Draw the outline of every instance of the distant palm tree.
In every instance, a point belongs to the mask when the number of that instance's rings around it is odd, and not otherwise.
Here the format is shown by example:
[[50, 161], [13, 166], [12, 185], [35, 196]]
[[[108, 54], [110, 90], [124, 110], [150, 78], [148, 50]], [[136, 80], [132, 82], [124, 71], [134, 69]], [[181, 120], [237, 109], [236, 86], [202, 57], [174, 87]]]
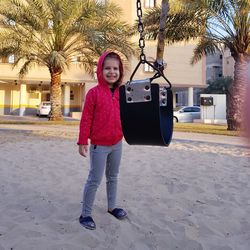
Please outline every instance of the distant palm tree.
[[116, 51], [128, 58], [134, 53], [133, 45], [129, 39], [132, 34], [130, 26], [124, 22], [120, 21], [121, 9], [112, 3], [101, 4], [99, 1], [89, 0], [5, 0], [1, 0], [0, 7], [0, 57], [6, 57], [12, 54], [16, 55], [14, 66], [22, 66], [19, 73], [22, 78], [30, 70], [34, 64], [47, 67], [50, 73], [51, 79], [51, 93], [52, 113], [49, 120], [62, 120], [61, 103], [61, 74], [67, 69], [69, 69], [72, 61], [77, 57], [81, 64], [88, 73], [93, 73], [93, 69], [97, 59], [100, 54], [107, 49], [111, 49]]
[[[208, 16], [206, 24], [207, 29], [205, 34], [201, 38], [194, 52], [194, 56], [192, 62], [194, 63], [201, 59], [202, 56], [209, 53], [215, 53], [218, 49], [222, 51], [226, 48], [230, 50], [231, 54], [235, 61], [233, 82], [230, 87], [228, 92], [227, 113], [228, 130], [240, 130], [243, 123], [243, 117], [244, 119], [243, 111], [245, 96], [247, 85], [247, 68], [250, 58], [250, 0], [224, 0], [216, 1], [200, 0], [202, 3], [202, 7], [207, 10]], [[219, 3], [216, 5], [213, 3], [215, 2]]]
[[[235, 61], [234, 75], [234, 79], [228, 93], [227, 120], [229, 130], [239, 130], [241, 126], [243, 115], [244, 99], [247, 83], [247, 67], [250, 57], [250, 0], [220, 0], [216, 1], [212, 0], [179, 0], [170, 2], [170, 10], [173, 9], [166, 21], [166, 27], [165, 38], [168, 43], [178, 42], [183, 40], [187, 41], [194, 38], [198, 38], [199, 42], [194, 51], [194, 55], [191, 62], [195, 63], [201, 59], [205, 54], [213, 54], [219, 50], [223, 51], [225, 48], [230, 50], [231, 54]], [[149, 38], [156, 38], [158, 34], [157, 21], [160, 17], [160, 8], [155, 8], [147, 13], [145, 17], [145, 28], [148, 33]]]

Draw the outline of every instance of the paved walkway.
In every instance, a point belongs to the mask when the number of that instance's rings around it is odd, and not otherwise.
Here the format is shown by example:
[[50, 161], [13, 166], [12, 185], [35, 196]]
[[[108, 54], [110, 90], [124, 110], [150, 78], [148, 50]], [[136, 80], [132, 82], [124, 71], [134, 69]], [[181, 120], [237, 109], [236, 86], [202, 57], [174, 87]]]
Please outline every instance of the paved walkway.
[[[243, 138], [235, 136], [216, 135], [210, 134], [195, 133], [183, 132], [179, 132], [177, 131], [173, 133], [173, 139], [179, 141], [190, 141], [205, 142], [222, 144], [238, 146], [247, 146], [246, 142]], [[78, 125], [71, 126], [65, 125], [25, 125], [19, 124], [15, 125], [5, 124], [0, 124], [0, 129], [28, 130], [32, 130], [36, 131], [41, 130], [51, 131], [73, 132], [78, 133]], [[0, 121], [2, 120], [9, 121], [7, 120], [14, 121], [46, 121], [49, 119], [46, 117], [26, 116], [2, 115], [0, 115]], [[70, 117], [64, 117], [64, 121], [78, 121]]]
[[[7, 120], [12, 121], [47, 121], [48, 119], [48, 117], [44, 116], [39, 117], [37, 116], [22, 116], [6, 115], [0, 115], [0, 122], [1, 120], [4, 121], [9, 121]], [[66, 121], [76, 120], [77, 122], [77, 120], [67, 116], [65, 116], [64, 119]]]
[[219, 135], [207, 134], [197, 133], [181, 132], [177, 132], [179, 131], [175, 132], [174, 131], [173, 138], [174, 139], [185, 141], [183, 140], [192, 141], [205, 142], [222, 144], [238, 146], [247, 146], [245, 139], [237, 136], [231, 136]]
[[[211, 143], [228, 145], [235, 146], [245, 147], [247, 146], [246, 142], [243, 138], [235, 136], [216, 135], [208, 134], [181, 132], [177, 131], [173, 133], [173, 140], [181, 142], [186, 142], [190, 141], [197, 142], [204, 142]], [[68, 133], [72, 135], [77, 135], [79, 130], [79, 126], [77, 125], [39, 125], [19, 124], [0, 124], [0, 131], [7, 130], [30, 131], [46, 131], [47, 134], [53, 135], [54, 132], [56, 135]]]

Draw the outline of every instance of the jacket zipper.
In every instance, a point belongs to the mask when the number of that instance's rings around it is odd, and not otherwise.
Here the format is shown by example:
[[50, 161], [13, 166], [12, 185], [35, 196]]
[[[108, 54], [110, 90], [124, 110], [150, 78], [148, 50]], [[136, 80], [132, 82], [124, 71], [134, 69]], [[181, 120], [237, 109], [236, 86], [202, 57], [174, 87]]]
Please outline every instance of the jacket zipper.
[[113, 105], [114, 119], [114, 133], [113, 144], [114, 144], [116, 132], [116, 117], [115, 102], [115, 98], [114, 100], [115, 92], [116, 91], [115, 89], [113, 93], [112, 91], [112, 99]]

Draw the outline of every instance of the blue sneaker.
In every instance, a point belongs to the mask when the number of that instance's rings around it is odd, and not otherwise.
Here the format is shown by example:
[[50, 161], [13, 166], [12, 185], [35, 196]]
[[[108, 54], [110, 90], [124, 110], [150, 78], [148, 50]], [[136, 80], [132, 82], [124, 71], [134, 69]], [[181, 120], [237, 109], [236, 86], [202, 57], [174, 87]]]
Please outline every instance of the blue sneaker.
[[96, 229], [96, 225], [94, 221], [91, 216], [83, 217], [82, 214], [79, 218], [79, 221], [81, 225], [87, 229], [93, 230]]

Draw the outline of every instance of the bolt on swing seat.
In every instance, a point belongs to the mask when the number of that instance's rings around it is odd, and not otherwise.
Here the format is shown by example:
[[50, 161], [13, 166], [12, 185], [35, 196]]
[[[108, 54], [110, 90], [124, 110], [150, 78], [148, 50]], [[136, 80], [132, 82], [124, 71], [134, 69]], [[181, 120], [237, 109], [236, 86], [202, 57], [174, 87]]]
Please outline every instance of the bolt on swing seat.
[[[143, 145], [168, 146], [171, 140], [173, 129], [173, 99], [171, 87], [171, 84], [160, 70], [150, 63], [146, 61], [140, 61], [130, 79], [126, 84], [120, 87], [120, 110], [122, 127], [124, 136], [128, 144], [135, 145]], [[135, 73], [141, 63], [145, 63], [154, 68], [157, 72], [152, 78], [140, 80], [132, 80]], [[169, 85], [169, 87], [162, 87], [156, 83], [151, 82], [158, 77], [163, 77]]]

